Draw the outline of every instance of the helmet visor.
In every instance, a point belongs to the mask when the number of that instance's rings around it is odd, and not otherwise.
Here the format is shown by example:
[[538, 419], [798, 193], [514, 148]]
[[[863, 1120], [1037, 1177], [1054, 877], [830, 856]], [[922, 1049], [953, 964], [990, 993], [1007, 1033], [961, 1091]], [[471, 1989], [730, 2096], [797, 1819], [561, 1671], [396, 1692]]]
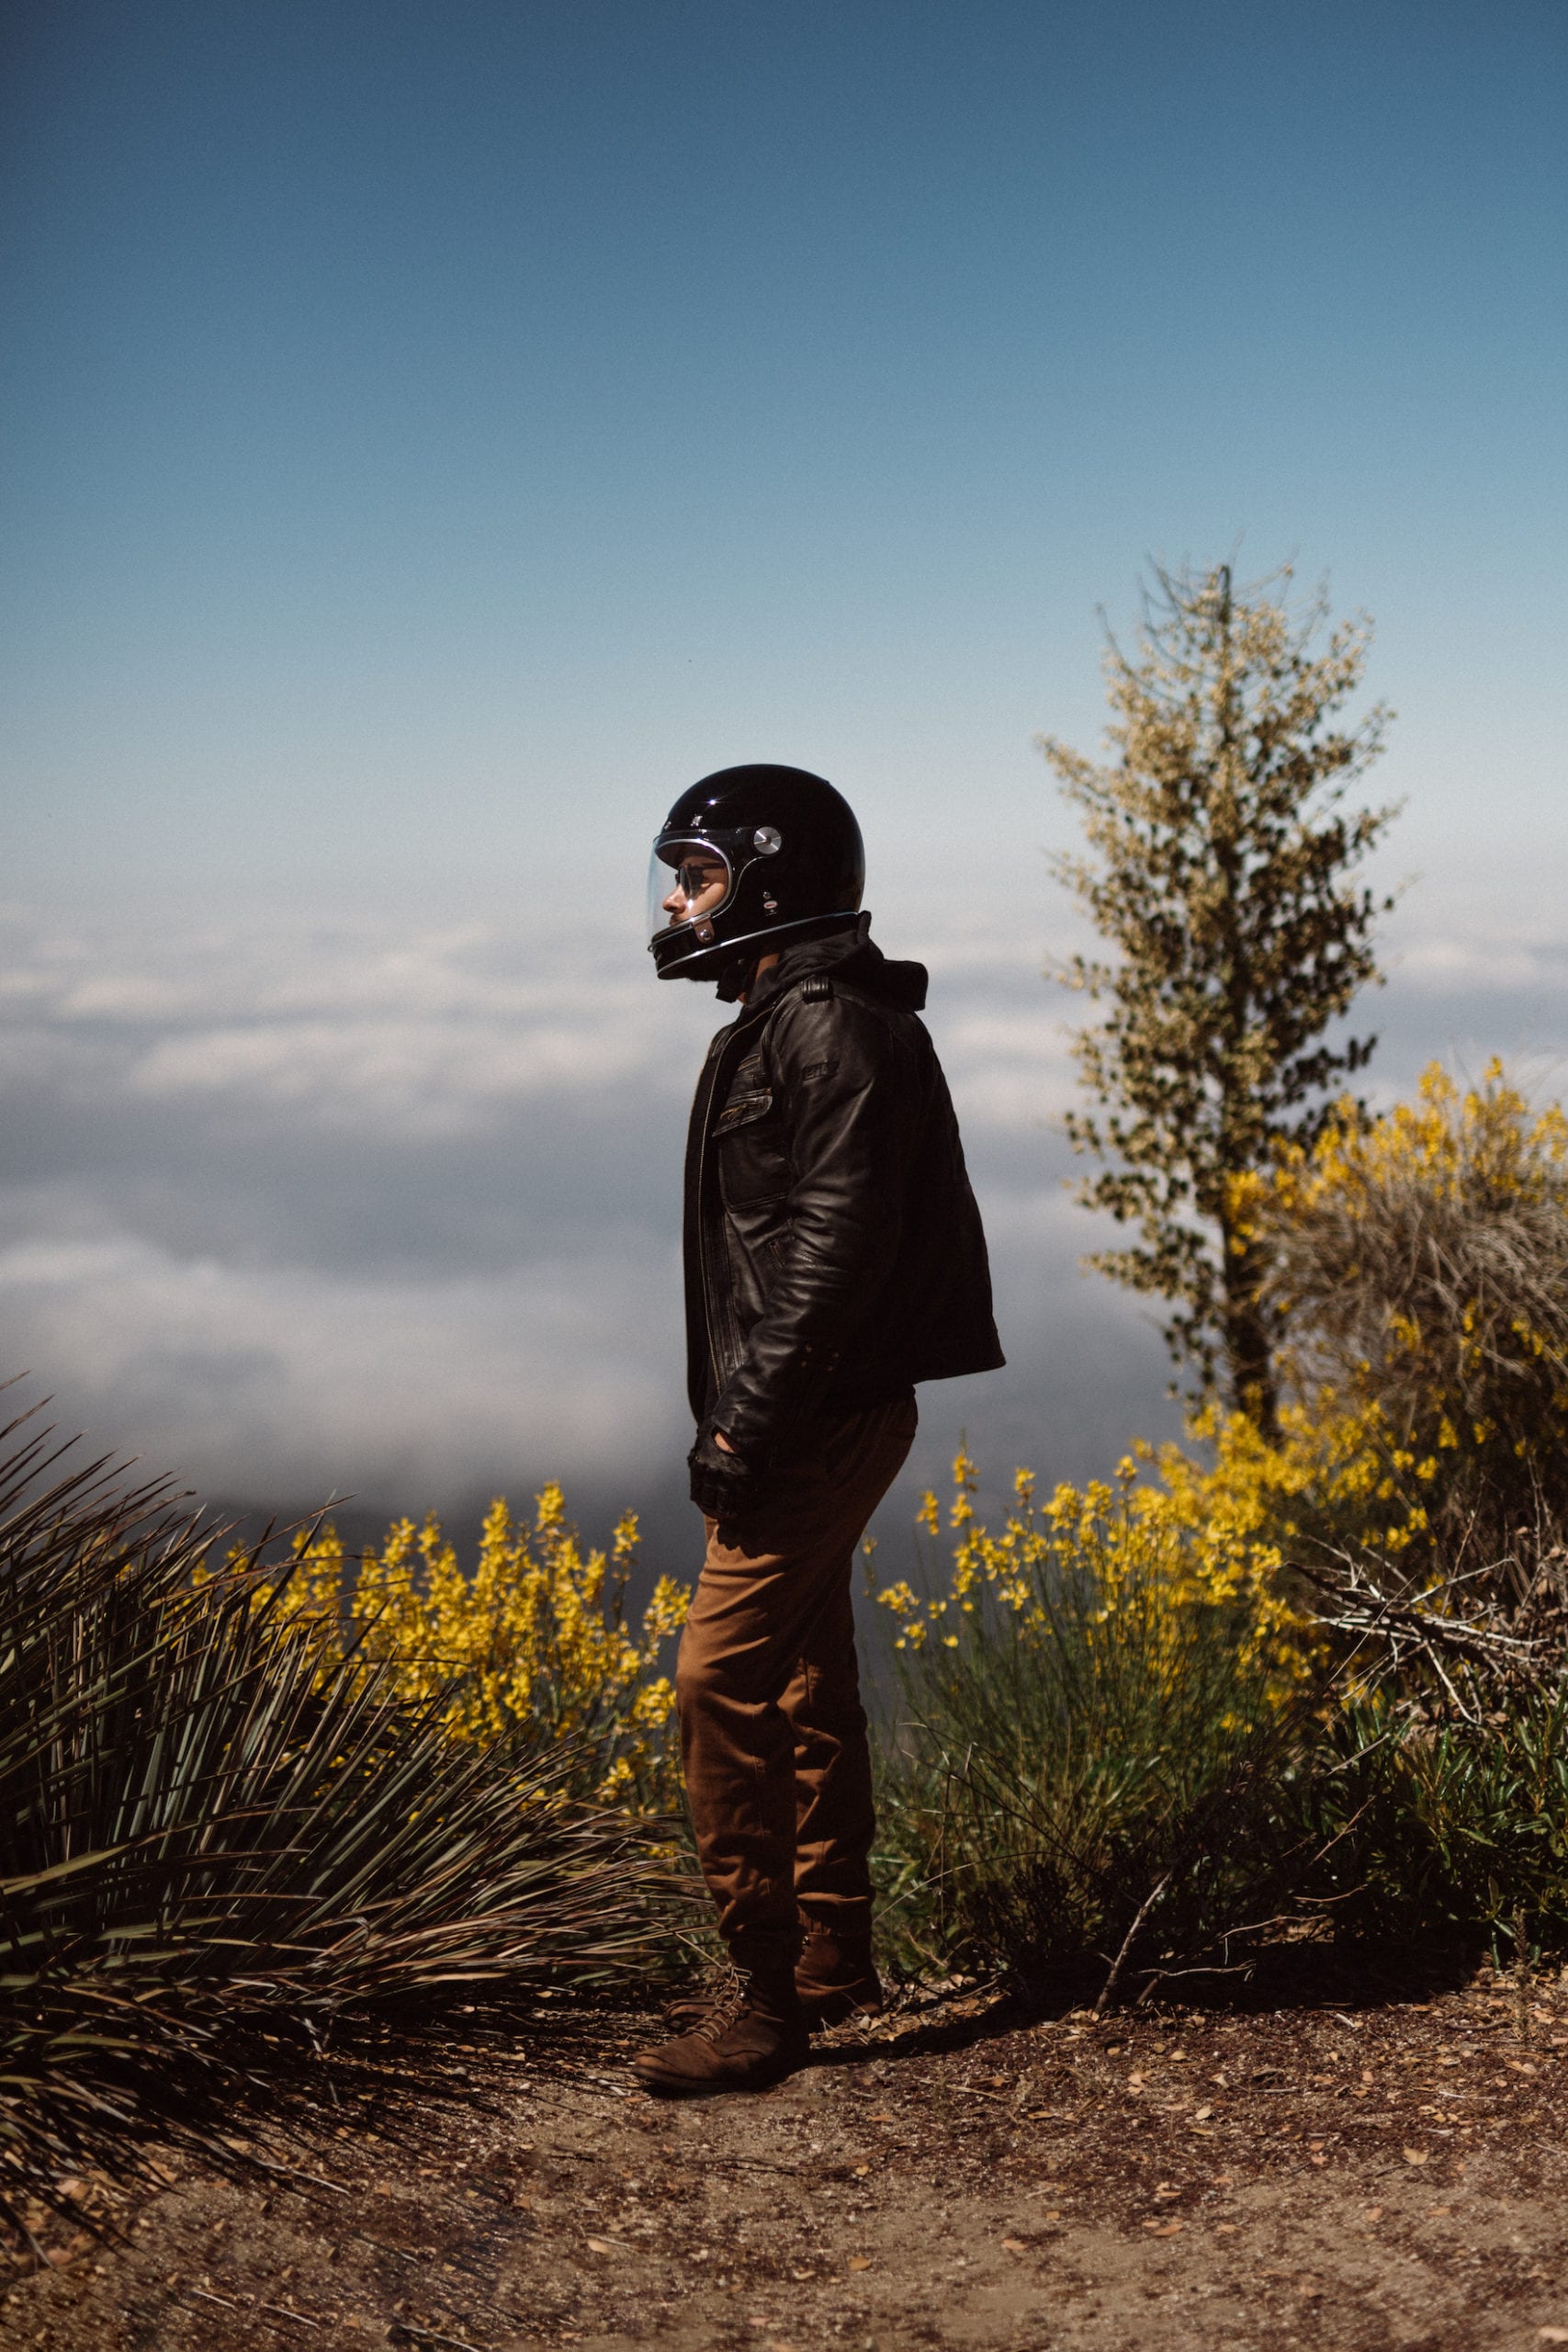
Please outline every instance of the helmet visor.
[[701, 840], [660, 841], [655, 843], [649, 867], [648, 910], [649, 939], [686, 924], [694, 925], [701, 939], [701, 926], [727, 903], [732, 888], [732, 869], [722, 851]]

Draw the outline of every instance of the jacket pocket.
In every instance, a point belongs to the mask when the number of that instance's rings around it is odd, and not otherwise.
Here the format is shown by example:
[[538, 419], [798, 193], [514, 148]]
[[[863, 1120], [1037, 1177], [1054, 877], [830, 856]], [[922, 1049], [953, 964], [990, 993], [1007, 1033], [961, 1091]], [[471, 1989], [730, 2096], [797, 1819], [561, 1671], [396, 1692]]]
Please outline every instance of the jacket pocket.
[[763, 1088], [736, 1095], [725, 1106], [713, 1127], [714, 1147], [724, 1203], [730, 1208], [782, 1198], [787, 1193], [790, 1182], [787, 1154], [772, 1090]]
[[712, 1132], [716, 1139], [765, 1117], [772, 1112], [773, 1100], [771, 1089], [739, 1095], [728, 1102], [714, 1124]]

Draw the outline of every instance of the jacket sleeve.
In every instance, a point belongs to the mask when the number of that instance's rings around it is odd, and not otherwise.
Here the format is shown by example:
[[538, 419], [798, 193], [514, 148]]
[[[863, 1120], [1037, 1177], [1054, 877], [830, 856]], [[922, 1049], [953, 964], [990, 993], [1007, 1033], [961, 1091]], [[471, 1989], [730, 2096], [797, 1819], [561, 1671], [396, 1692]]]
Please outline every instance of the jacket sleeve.
[[744, 1458], [764, 1461], [798, 1415], [831, 1377], [844, 1344], [877, 1300], [897, 1258], [905, 1170], [902, 1137], [913, 1111], [908, 1073], [885, 1024], [864, 1004], [837, 997], [794, 1000], [780, 1012], [769, 1041], [772, 1080], [783, 1111], [792, 1176], [787, 1205], [788, 1235], [765, 1309], [750, 1334], [745, 1353], [706, 1418]]

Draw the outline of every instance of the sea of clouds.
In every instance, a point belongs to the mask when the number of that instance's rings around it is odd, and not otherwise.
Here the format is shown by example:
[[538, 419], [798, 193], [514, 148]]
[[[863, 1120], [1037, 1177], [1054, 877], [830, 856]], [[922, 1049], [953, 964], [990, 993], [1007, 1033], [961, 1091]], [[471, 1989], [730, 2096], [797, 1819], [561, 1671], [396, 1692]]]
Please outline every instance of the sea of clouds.
[[[673, 1565], [690, 1543], [678, 1246], [681, 1155], [694, 1068], [719, 1012], [705, 990], [654, 985], [637, 941], [560, 921], [409, 921], [296, 912], [69, 922], [13, 907], [0, 933], [0, 1324], [5, 1371], [30, 1376], [17, 1395], [52, 1394], [56, 1421], [183, 1479], [220, 1508], [292, 1513], [348, 1495], [353, 1525], [433, 1509], [466, 1524], [497, 1490], [523, 1500], [557, 1475], [590, 1525], [631, 1502]], [[931, 1025], [949, 1073], [990, 1239], [1007, 1371], [925, 1391], [917, 1453], [878, 1524], [896, 1532], [965, 1431], [994, 1494], [1021, 1461], [1048, 1479], [1109, 1466], [1132, 1435], [1176, 1426], [1151, 1314], [1077, 1265], [1097, 1234], [1066, 1189], [1072, 1161], [1055, 1125], [1074, 1087], [1063, 1023], [1073, 1005], [1041, 978], [1042, 944], [998, 906], [961, 917], [938, 905], [899, 922], [884, 944], [931, 965]], [[1473, 1071], [1502, 1049], [1551, 1092], [1568, 1033], [1568, 955], [1550, 939], [1456, 933], [1440, 922], [1400, 936], [1391, 987], [1368, 1004], [1383, 1035], [1375, 1091], [1396, 1093], [1432, 1054]]]

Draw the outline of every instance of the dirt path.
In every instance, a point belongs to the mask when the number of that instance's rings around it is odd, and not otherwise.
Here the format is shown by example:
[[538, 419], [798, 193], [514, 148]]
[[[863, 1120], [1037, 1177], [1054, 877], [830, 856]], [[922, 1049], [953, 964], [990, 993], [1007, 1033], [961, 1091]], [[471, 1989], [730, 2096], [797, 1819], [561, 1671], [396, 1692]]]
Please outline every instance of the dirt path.
[[763, 2098], [660, 2106], [630, 2088], [618, 2063], [649, 2031], [644, 2018], [606, 2020], [604, 2072], [551, 2083], [479, 2042], [450, 2053], [471, 2095], [451, 2104], [410, 2092], [378, 2137], [335, 2123], [297, 2158], [337, 2187], [237, 2185], [191, 2171], [141, 2210], [118, 2250], [79, 2242], [66, 2261], [13, 2280], [0, 2301], [0, 2342], [53, 2352], [204, 2352], [383, 2343], [494, 2352], [544, 2343], [593, 2351], [935, 2346], [1253, 2352], [1281, 2345], [1456, 2352], [1568, 2342], [1568, 2153], [1563, 2135], [1568, 1988], [1533, 1989], [1526, 2035], [1513, 1988], [1486, 1978], [1424, 2004], [1020, 2024], [986, 2004], [950, 1999], [888, 2021], [873, 2039], [827, 2046], [808, 2070]]

